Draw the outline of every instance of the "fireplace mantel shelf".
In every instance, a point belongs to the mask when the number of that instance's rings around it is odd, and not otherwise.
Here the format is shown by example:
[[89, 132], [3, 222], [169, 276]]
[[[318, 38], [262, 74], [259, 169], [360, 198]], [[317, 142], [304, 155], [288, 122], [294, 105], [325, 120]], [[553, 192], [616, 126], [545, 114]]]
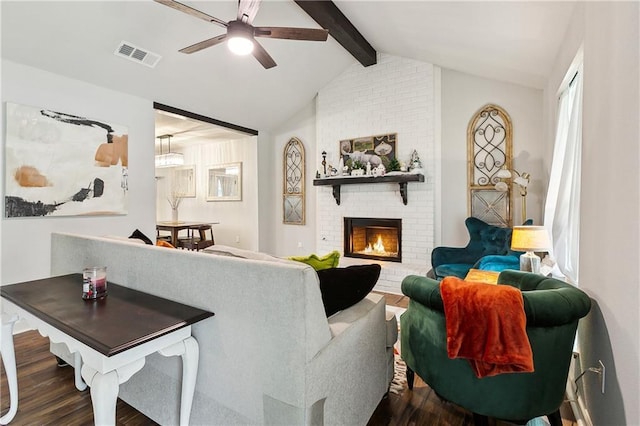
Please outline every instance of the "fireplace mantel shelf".
[[407, 182], [425, 182], [424, 174], [417, 174], [405, 173], [407, 174], [393, 175], [388, 175], [375, 177], [371, 176], [345, 177], [334, 177], [314, 179], [313, 184], [315, 186], [324, 186], [329, 185], [333, 187], [333, 195], [338, 205], [340, 205], [340, 189], [341, 185], [352, 184], [364, 184], [387, 183], [398, 183], [400, 187], [400, 192], [404, 205], [407, 205]]

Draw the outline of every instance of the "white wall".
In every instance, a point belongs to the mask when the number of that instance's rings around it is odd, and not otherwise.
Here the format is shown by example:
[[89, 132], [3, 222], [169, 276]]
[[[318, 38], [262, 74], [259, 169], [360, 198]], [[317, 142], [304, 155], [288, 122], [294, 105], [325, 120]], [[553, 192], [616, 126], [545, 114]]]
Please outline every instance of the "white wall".
[[277, 167], [273, 160], [275, 143], [272, 134], [266, 131], [260, 131], [257, 144], [258, 162], [258, 205], [259, 251], [274, 254], [273, 242], [278, 238], [275, 232], [277, 221], [275, 211], [275, 207], [277, 202], [278, 190], [274, 181], [277, 177], [276, 171]]
[[[425, 183], [408, 183], [408, 205], [403, 204], [397, 184], [376, 184], [342, 185], [341, 190], [341, 205], [337, 205], [332, 195], [332, 186], [316, 187], [317, 225], [316, 242], [319, 252], [324, 253], [333, 250], [343, 251], [343, 217], [402, 218], [402, 263], [382, 262], [383, 268], [376, 289], [400, 293], [400, 281], [409, 274], [425, 274], [429, 268], [431, 251], [435, 237], [435, 216], [436, 126], [436, 87], [440, 82], [432, 64], [380, 53], [377, 65], [364, 68], [358, 64], [353, 65], [321, 90], [317, 99], [317, 135], [316, 158], [321, 162], [321, 152], [326, 150], [328, 163], [337, 168], [339, 160], [339, 140], [397, 132], [396, 157], [407, 164], [414, 149], [419, 154], [425, 174]], [[354, 260], [348, 259], [349, 263], [358, 263]]]
[[[179, 220], [188, 221], [220, 222], [212, 226], [216, 244], [231, 246], [252, 250], [258, 250], [258, 213], [257, 136], [250, 136], [245, 139], [224, 141], [193, 141], [180, 150], [174, 148], [174, 151], [184, 153], [185, 165], [195, 165], [196, 185], [196, 196], [192, 198], [183, 198], [179, 207]], [[213, 165], [242, 161], [242, 201], [206, 201], [208, 168]], [[171, 220], [171, 209], [166, 197], [171, 185], [171, 168], [156, 169], [156, 176], [163, 176], [157, 182], [158, 191], [157, 206], [157, 220]]]
[[[6, 132], [5, 123], [5, 101], [40, 107], [115, 123], [128, 127], [129, 141], [129, 210], [127, 215], [115, 216], [29, 218], [2, 218], [2, 260], [1, 283], [6, 284], [45, 277], [50, 273], [50, 233], [55, 232], [70, 232], [97, 235], [111, 234], [128, 236], [136, 227], [149, 236], [155, 235], [154, 138], [154, 112], [152, 102], [125, 94], [15, 63], [3, 59], [1, 80], [2, 92], [3, 139]], [[1, 150], [3, 159], [1, 163], [2, 176], [5, 176], [4, 145]]]
[[[469, 241], [468, 233], [464, 225], [464, 220], [469, 214], [467, 207], [467, 127], [472, 117], [480, 108], [489, 103], [497, 104], [507, 111], [511, 118], [513, 129], [513, 167], [520, 172], [529, 172], [532, 178], [527, 197], [527, 217], [534, 219], [535, 224], [542, 224], [543, 200], [548, 179], [543, 170], [543, 158], [548, 142], [543, 131], [543, 92], [539, 90], [479, 77], [447, 69], [442, 69], [442, 129], [441, 158], [442, 190], [441, 198], [442, 218], [442, 237], [441, 244], [445, 246], [464, 246]], [[514, 224], [521, 219], [521, 197], [517, 191], [512, 193], [514, 210], [513, 214]]]
[[[273, 139], [273, 149], [268, 159], [275, 166], [272, 187], [274, 196], [270, 208], [274, 216], [273, 234], [270, 240], [269, 252], [279, 256], [304, 255], [316, 252], [316, 200], [315, 193], [316, 189], [313, 185], [313, 180], [317, 169], [316, 148], [316, 109], [314, 100], [289, 119], [274, 132]], [[292, 137], [298, 138], [303, 144], [305, 151], [305, 175], [304, 179], [305, 191], [305, 225], [283, 224], [283, 149]]]
[[639, 50], [640, 2], [584, 2], [577, 7], [545, 93], [548, 108], [554, 115], [557, 89], [580, 45], [584, 41], [583, 132], [579, 286], [589, 294], [594, 302], [590, 314], [581, 321], [579, 335], [582, 369], [596, 366], [601, 359], [606, 367], [605, 394], [600, 393], [598, 378], [593, 374], [586, 374], [580, 392], [585, 395], [589, 414], [594, 425], [610, 425], [637, 424], [640, 418], [640, 400], [638, 384], [640, 380], [640, 320], [638, 308], [640, 304], [640, 261], [639, 236], [640, 200], [639, 101], [640, 55]]

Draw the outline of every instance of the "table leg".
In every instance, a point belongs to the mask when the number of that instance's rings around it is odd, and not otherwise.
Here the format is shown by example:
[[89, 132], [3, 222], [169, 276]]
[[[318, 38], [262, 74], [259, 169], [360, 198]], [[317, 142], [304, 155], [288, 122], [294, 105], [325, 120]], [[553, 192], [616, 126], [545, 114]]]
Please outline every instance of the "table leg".
[[13, 337], [13, 326], [16, 319], [12, 318], [2, 324], [0, 340], [0, 352], [2, 355], [3, 363], [5, 368], [9, 390], [10, 398], [10, 409], [5, 415], [0, 418], [0, 424], [5, 425], [12, 421], [17, 411], [18, 405], [18, 390], [17, 375]]
[[195, 388], [199, 359], [199, 346], [195, 338], [189, 337], [183, 341], [175, 344], [158, 352], [164, 356], [181, 356], [183, 365], [182, 384], [180, 412], [180, 425], [188, 425], [189, 421]]
[[171, 232], [172, 245], [177, 248], [178, 246], [178, 232], [180, 232], [176, 229], [172, 229]]
[[98, 426], [107, 425], [115, 425], [117, 396], [119, 391], [119, 384], [126, 382], [129, 378], [143, 367], [145, 363], [145, 358], [141, 358], [129, 364], [103, 374], [85, 364], [82, 367], [82, 377], [86, 383], [90, 386], [90, 390], [94, 415], [94, 424]]
[[81, 375], [82, 361], [81, 356], [79, 352], [74, 352], [74, 364], [75, 386], [79, 391], [83, 391], [87, 388], [87, 384], [83, 380]]
[[118, 376], [116, 371], [111, 371], [105, 374], [96, 373], [93, 377], [90, 383], [90, 390], [94, 415], [94, 425], [115, 425], [115, 419], [117, 398], [119, 390]]

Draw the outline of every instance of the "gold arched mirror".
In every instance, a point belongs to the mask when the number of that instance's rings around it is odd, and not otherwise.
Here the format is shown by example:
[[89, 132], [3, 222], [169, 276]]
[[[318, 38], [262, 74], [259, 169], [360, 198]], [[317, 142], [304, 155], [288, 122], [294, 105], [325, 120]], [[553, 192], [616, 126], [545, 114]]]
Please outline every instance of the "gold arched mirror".
[[294, 137], [289, 140], [284, 149], [283, 166], [284, 164], [283, 179], [283, 223], [288, 224], [305, 225], [305, 197], [304, 190], [305, 168], [305, 161], [304, 148], [302, 142], [297, 138]]
[[506, 111], [497, 105], [487, 104], [477, 111], [470, 121], [467, 130], [468, 180], [468, 207], [469, 215], [475, 217], [493, 225], [507, 227], [512, 227], [512, 208], [511, 191], [497, 191], [494, 186], [501, 180], [496, 174], [503, 167], [512, 169], [512, 122]]

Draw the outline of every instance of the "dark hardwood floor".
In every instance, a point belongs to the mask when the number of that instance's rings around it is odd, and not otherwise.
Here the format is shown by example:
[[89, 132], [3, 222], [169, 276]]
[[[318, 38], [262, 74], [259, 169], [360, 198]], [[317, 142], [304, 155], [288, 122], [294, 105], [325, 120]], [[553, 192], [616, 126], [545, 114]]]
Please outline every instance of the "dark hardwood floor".
[[[11, 426], [32, 425], [59, 425], [72, 426], [93, 424], [93, 414], [89, 390], [78, 392], [74, 386], [73, 371], [70, 367], [61, 368], [57, 367], [55, 358], [49, 351], [49, 340], [34, 330], [14, 336], [18, 374], [19, 400], [18, 411]], [[391, 393], [382, 400], [368, 423], [369, 426], [432, 425], [465, 426], [474, 424], [471, 413], [453, 404], [442, 402], [417, 375], [413, 390], [404, 389], [399, 395]], [[117, 425], [157, 425], [155, 423], [119, 399], [117, 405]], [[0, 407], [2, 415], [9, 410], [9, 400], [8, 387], [3, 365], [0, 371]], [[387, 304], [400, 307], [406, 307], [408, 303], [407, 297], [385, 294]], [[573, 420], [563, 420], [564, 426], [577, 426]], [[489, 422], [494, 426], [507, 426], [505, 422]], [[562, 416], [571, 419], [570, 413], [565, 411]]]

